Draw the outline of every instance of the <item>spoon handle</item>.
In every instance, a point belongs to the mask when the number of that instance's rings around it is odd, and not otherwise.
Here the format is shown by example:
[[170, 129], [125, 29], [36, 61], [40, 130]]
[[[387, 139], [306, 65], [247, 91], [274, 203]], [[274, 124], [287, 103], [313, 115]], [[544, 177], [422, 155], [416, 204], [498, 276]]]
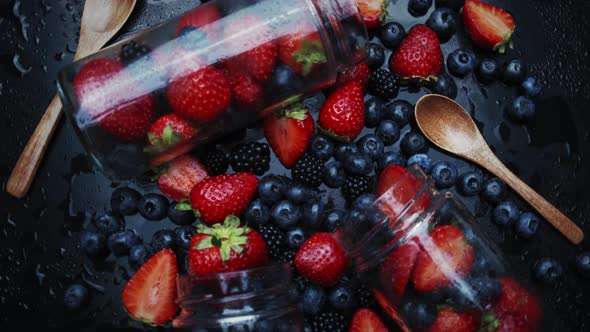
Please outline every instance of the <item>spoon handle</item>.
[[529, 186], [515, 175], [489, 150], [489, 153], [485, 153], [484, 160], [477, 160], [481, 165], [505, 182], [533, 207], [563, 235], [574, 244], [578, 244], [583, 240], [584, 236], [583, 231], [573, 222], [566, 216]]

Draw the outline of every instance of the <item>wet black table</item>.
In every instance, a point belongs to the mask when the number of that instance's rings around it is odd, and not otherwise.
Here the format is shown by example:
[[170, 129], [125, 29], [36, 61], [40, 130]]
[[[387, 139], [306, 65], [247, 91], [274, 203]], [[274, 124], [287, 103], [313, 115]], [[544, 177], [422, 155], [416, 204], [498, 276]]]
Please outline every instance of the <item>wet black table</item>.
[[[94, 173], [69, 123], [63, 123], [57, 131], [29, 195], [23, 200], [12, 199], [4, 191], [7, 178], [23, 147], [56, 90], [55, 79], [57, 71], [73, 58], [83, 1], [14, 1], [0, 0], [0, 175], [3, 190], [0, 195], [0, 331], [30, 328], [52, 331], [81, 330], [111, 330], [128, 326], [128, 319], [121, 306], [120, 293], [130, 273], [124, 260], [97, 267], [85, 262], [74, 238], [86, 220], [85, 214], [106, 209], [113, 184], [100, 174]], [[590, 203], [590, 79], [590, 22], [586, 16], [590, 11], [590, 2], [582, 0], [547, 0], [509, 1], [496, 1], [514, 14], [517, 22], [516, 48], [509, 56], [522, 56], [528, 63], [531, 72], [543, 81], [545, 89], [537, 104], [537, 116], [527, 127], [518, 126], [503, 120], [502, 109], [515, 94], [515, 90], [497, 84], [483, 91], [469, 78], [457, 82], [460, 89], [457, 100], [471, 111], [487, 139], [504, 162], [534, 188], [546, 197], [590, 234]], [[530, 278], [530, 266], [537, 257], [546, 256], [557, 257], [565, 265], [565, 278], [555, 287], [537, 285], [541, 295], [555, 312], [564, 330], [581, 331], [590, 329], [590, 283], [580, 278], [574, 270], [573, 259], [582, 249], [590, 249], [586, 240], [580, 249], [570, 244], [545, 223], [536, 237], [529, 241], [519, 240], [512, 230], [498, 229], [489, 219], [490, 206], [475, 199], [466, 199], [467, 206], [479, 217], [480, 228], [506, 253], [515, 269], [526, 278]], [[142, 0], [124, 30], [124, 34], [151, 26], [183, 11], [198, 2], [189, 0]], [[62, 304], [63, 288], [71, 283], [84, 281], [93, 286], [91, 306], [83, 312], [71, 313], [64, 310]], [[148, 240], [155, 228], [172, 226], [169, 222], [148, 226], [138, 218], [127, 218], [127, 225], [142, 230]], [[391, 14], [407, 27], [426, 18], [411, 20], [406, 13], [406, 0], [393, 1], [399, 9]], [[443, 46], [444, 53], [463, 45], [465, 41], [461, 33]], [[432, 148], [429, 154], [435, 159], [451, 159]], [[400, 95], [413, 102], [425, 92]], [[155, 189], [143, 183], [131, 184], [147, 191]], [[471, 167], [462, 161], [456, 161], [462, 172]]]

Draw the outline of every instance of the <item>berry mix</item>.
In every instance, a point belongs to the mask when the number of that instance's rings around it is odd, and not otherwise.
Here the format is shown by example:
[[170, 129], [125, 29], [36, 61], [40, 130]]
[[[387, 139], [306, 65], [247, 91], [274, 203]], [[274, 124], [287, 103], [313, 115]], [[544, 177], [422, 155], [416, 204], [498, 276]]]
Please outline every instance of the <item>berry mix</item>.
[[[127, 256], [129, 267], [136, 271], [124, 287], [121, 303], [132, 318], [153, 325], [167, 324], [177, 315], [176, 282], [177, 273], [199, 274], [237, 271], [277, 263], [290, 263], [293, 273], [293, 293], [305, 315], [304, 331], [389, 331], [395, 322], [414, 331], [533, 331], [539, 329], [541, 309], [536, 297], [511, 277], [495, 275], [462, 228], [451, 223], [437, 223], [428, 229], [428, 240], [448, 258], [446, 263], [476, 291], [470, 299], [459, 293], [418, 241], [411, 240], [387, 255], [376, 274], [389, 280], [388, 300], [349, 270], [348, 255], [333, 235], [355, 219], [407, 172], [404, 167], [415, 165], [431, 176], [438, 189], [452, 189], [464, 196], [478, 196], [493, 206], [490, 218], [501, 227], [512, 227], [521, 238], [533, 238], [543, 220], [533, 212], [523, 211], [508, 196], [507, 185], [477, 168], [461, 173], [454, 162], [431, 160], [428, 141], [413, 125], [413, 104], [397, 97], [400, 90], [418, 92], [424, 89], [453, 98], [457, 97], [457, 80], [472, 77], [483, 86], [500, 80], [520, 92], [505, 112], [510, 120], [525, 123], [535, 115], [535, 99], [542, 91], [541, 82], [527, 73], [526, 64], [519, 58], [501, 63], [495, 53], [510, 52], [515, 23], [511, 13], [480, 0], [411, 0], [387, 5], [387, 0], [358, 0], [372, 42], [366, 44], [365, 59], [340, 72], [335, 82], [324, 89], [325, 99], [317, 110], [297, 102], [267, 116], [253, 129], [258, 135], [241, 135], [177, 157], [198, 134], [202, 124], [212, 123], [232, 107], [240, 111], [256, 108], [268, 86], [289, 93], [300, 91], [301, 77], [314, 74], [327, 62], [318, 32], [298, 32], [261, 44], [218, 65], [201, 66], [189, 73], [173, 73], [164, 91], [144, 95], [95, 117], [101, 130], [118, 140], [142, 142], [144, 151], [157, 156], [169, 154], [152, 174], [160, 191], [143, 194], [129, 186], [118, 187], [111, 195], [111, 210], [94, 218], [92, 227], [80, 233], [80, 246], [91, 261], [99, 261], [110, 255]], [[95, 59], [85, 64], [74, 78], [74, 88], [85, 111], [93, 113], [97, 100], [90, 90], [114, 75], [120, 75], [138, 59], [161, 62], [163, 55], [152, 52], [149, 46], [134, 41], [121, 45], [119, 59]], [[179, 21], [177, 57], [195, 39], [222, 32], [207, 29], [208, 24], [220, 18], [219, 9], [212, 3], [187, 14]], [[177, 227], [157, 230], [149, 240], [125, 226], [125, 217], [139, 213], [146, 220], [156, 222], [167, 218]], [[562, 264], [551, 258], [541, 258], [532, 268], [535, 279], [553, 285], [564, 274]], [[73, 311], [84, 307], [92, 293], [83, 284], [73, 284], [64, 293], [64, 305]], [[444, 54], [440, 46], [463, 28], [477, 49], [462, 47]], [[232, 35], [255, 23], [258, 18], [246, 16], [223, 32]], [[581, 275], [590, 276], [590, 253], [577, 256], [576, 264]], [[400, 10], [408, 11], [419, 23], [404, 26], [391, 18]], [[161, 98], [173, 112], [158, 116]]]

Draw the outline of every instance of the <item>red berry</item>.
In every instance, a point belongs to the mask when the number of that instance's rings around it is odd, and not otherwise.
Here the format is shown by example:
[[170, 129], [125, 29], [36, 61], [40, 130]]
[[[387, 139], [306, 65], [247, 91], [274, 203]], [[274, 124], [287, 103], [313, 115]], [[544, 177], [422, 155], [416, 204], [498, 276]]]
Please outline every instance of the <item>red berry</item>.
[[365, 112], [362, 87], [360, 83], [353, 81], [339, 88], [329, 96], [320, 110], [319, 119], [319, 126], [330, 135], [338, 139], [345, 141], [350, 141], [357, 137], [364, 127]]
[[328, 287], [334, 286], [340, 279], [343, 275], [348, 264], [348, 259], [345, 251], [342, 247], [333, 237], [331, 233], [323, 232], [318, 232], [305, 241], [296, 254], [294, 263], [300, 274], [313, 283], [321, 286]]

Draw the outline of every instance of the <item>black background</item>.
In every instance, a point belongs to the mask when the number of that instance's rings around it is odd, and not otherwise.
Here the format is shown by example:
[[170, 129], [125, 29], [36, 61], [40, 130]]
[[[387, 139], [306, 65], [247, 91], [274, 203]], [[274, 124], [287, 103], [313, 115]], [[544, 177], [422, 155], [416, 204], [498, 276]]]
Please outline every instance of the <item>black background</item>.
[[[83, 1], [21, 1], [20, 11], [28, 25], [26, 40], [18, 18], [13, 13], [14, 1], [0, 0], [0, 175], [3, 189], [0, 195], [0, 330], [5, 331], [27, 328], [39, 328], [45, 331], [80, 330], [109, 330], [128, 327], [130, 323], [120, 304], [121, 290], [130, 273], [125, 259], [94, 267], [81, 256], [75, 238], [91, 212], [107, 210], [109, 195], [116, 186], [102, 175], [93, 172], [69, 123], [63, 122], [57, 130], [29, 194], [24, 200], [10, 198], [4, 191], [10, 170], [56, 90], [54, 80], [59, 69], [72, 60], [78, 33]], [[582, 0], [549, 0], [509, 1], [493, 1], [511, 11], [516, 19], [515, 49], [508, 56], [521, 56], [528, 62], [530, 71], [545, 84], [544, 92], [537, 101], [537, 117], [525, 127], [513, 124], [503, 119], [502, 110], [517, 91], [498, 83], [483, 90], [469, 77], [457, 82], [460, 89], [457, 100], [472, 113], [484, 135], [502, 160], [517, 174], [569, 216], [589, 234], [590, 212], [590, 116], [590, 20], [590, 2]], [[493, 225], [488, 217], [490, 207], [476, 199], [465, 199], [466, 204], [477, 216], [481, 230], [503, 250], [519, 274], [530, 280], [530, 267], [536, 258], [543, 256], [557, 257], [565, 266], [565, 276], [562, 282], [553, 287], [536, 284], [541, 296], [556, 315], [561, 330], [586, 331], [590, 330], [590, 284], [575, 272], [573, 261], [576, 254], [590, 247], [587, 240], [578, 248], [570, 244], [545, 222], [536, 238], [529, 241], [518, 239], [512, 230], [504, 230]], [[181, 0], [140, 0], [131, 18], [121, 31], [125, 34], [154, 25], [195, 5], [199, 1]], [[62, 306], [63, 291], [67, 284], [85, 280], [100, 286], [92, 290], [92, 303], [86, 311], [75, 313], [65, 311]], [[426, 18], [413, 19], [406, 13], [406, 0], [392, 0], [390, 15], [408, 28]], [[134, 217], [127, 219], [127, 226], [141, 230], [147, 242], [155, 229], [173, 226], [169, 221], [150, 223]], [[462, 32], [442, 46], [444, 55], [461, 45], [469, 45]], [[30, 72], [22, 75], [13, 64], [15, 54]], [[435, 160], [451, 159], [432, 147], [429, 153]], [[134, 186], [145, 191], [155, 190], [148, 183], [130, 182]], [[401, 96], [413, 102], [426, 91], [410, 94], [403, 92]], [[471, 168], [466, 162], [456, 161], [462, 172]], [[523, 210], [531, 209], [518, 201]], [[277, 173], [285, 171], [276, 166]]]

